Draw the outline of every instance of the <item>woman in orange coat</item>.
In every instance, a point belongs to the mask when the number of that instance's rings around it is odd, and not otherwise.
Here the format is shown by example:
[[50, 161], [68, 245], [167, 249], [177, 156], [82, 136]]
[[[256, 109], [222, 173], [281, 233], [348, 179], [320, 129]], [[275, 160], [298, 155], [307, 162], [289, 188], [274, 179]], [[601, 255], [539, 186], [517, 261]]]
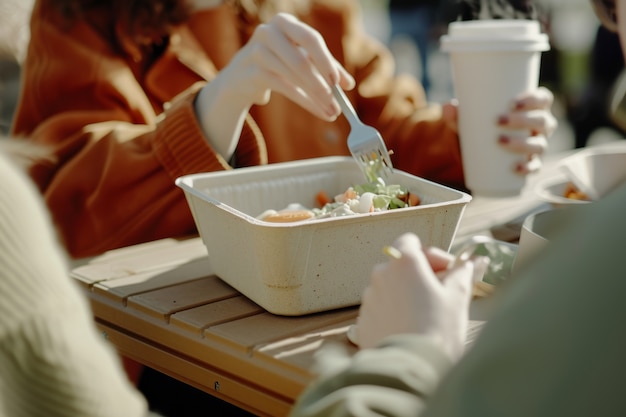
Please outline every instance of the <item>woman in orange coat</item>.
[[[442, 107], [427, 104], [421, 86], [413, 78], [395, 77], [392, 57], [382, 44], [366, 36], [361, 25], [357, 0], [241, 1], [199, 0], [36, 0], [31, 22], [31, 41], [23, 69], [21, 97], [13, 125], [13, 134], [49, 145], [54, 157], [40, 160], [30, 173], [44, 194], [69, 252], [75, 257], [94, 255], [110, 249], [155, 239], [193, 233], [196, 229], [182, 192], [173, 183], [180, 175], [330, 155], [349, 155], [346, 143], [349, 127], [327, 85], [337, 83], [346, 90], [364, 122], [379, 129], [393, 155], [394, 166], [417, 175], [455, 187], [463, 187], [461, 159], [454, 123], [455, 107], [443, 107], [452, 117], [442, 118]], [[502, 120], [531, 129], [536, 135], [523, 140], [501, 139], [502, 146], [520, 154], [518, 169], [522, 175], [538, 167], [540, 160], [529, 156], [541, 154], [556, 123], [550, 111], [553, 95], [543, 88], [521, 99]]]

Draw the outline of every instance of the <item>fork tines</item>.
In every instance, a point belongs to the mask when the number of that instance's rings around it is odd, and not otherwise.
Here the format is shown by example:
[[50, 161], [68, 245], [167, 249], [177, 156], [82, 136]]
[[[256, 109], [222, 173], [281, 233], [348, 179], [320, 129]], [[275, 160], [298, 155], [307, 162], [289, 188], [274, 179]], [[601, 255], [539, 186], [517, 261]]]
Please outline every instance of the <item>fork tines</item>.
[[368, 180], [377, 182], [379, 178], [386, 179], [390, 177], [393, 172], [393, 166], [388, 152], [383, 142], [381, 140], [381, 147], [373, 148], [366, 146], [369, 144], [365, 143], [355, 149], [351, 149], [351, 152], [354, 158], [358, 160], [360, 166]]

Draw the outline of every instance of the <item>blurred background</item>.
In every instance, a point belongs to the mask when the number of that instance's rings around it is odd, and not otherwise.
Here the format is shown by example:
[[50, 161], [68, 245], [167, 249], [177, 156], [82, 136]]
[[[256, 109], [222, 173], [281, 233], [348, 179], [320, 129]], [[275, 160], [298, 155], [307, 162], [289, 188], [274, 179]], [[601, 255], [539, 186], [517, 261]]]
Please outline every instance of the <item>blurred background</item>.
[[[624, 62], [617, 36], [602, 29], [593, 13], [589, 0], [535, 0], [543, 30], [550, 35], [552, 49], [543, 55], [542, 62], [541, 83], [553, 91], [557, 99], [554, 109], [561, 125], [550, 143], [550, 150], [555, 151], [623, 138], [625, 132], [609, 118], [609, 101], [617, 81], [624, 71]], [[367, 32], [389, 46], [397, 61], [397, 72], [409, 73], [421, 80], [431, 101], [443, 102], [454, 96], [448, 59], [447, 55], [439, 51], [439, 37], [445, 33], [449, 21], [456, 19], [454, 5], [457, 0], [360, 0], [363, 11], [363, 23]], [[0, 0], [0, 133], [8, 133], [19, 90], [19, 71], [28, 39], [28, 19], [33, 0]]]
[[9, 130], [12, 116], [19, 92], [19, 78], [20, 64], [24, 57], [29, 36], [28, 23], [33, 0], [0, 0], [0, 134], [6, 134]]
[[[617, 35], [602, 28], [594, 14], [589, 0], [534, 0], [534, 4], [544, 31], [550, 36], [551, 50], [542, 55], [541, 84], [551, 89], [556, 97], [554, 112], [560, 121], [559, 129], [550, 141], [550, 151], [556, 151], [621, 139], [626, 132], [609, 117], [610, 109], [609, 103], [617, 83], [624, 70], [624, 60]], [[408, 1], [386, 0], [361, 0], [365, 29], [373, 36], [389, 46], [397, 61], [397, 72], [409, 73], [420, 79], [425, 86], [430, 101], [442, 102], [454, 97], [448, 55], [439, 51], [439, 39], [446, 31], [447, 24], [458, 17], [452, 13], [454, 0], [416, 0]]]

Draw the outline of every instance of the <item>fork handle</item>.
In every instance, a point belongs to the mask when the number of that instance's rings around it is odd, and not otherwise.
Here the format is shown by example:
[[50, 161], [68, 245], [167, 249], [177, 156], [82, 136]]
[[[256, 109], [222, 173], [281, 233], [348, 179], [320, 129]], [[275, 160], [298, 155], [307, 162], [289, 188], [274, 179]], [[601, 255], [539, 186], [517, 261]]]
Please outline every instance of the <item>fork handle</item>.
[[341, 108], [344, 115], [348, 120], [351, 125], [359, 124], [359, 119], [354, 108], [345, 94], [343, 90], [339, 85], [336, 84], [332, 86], [333, 95], [337, 100]]

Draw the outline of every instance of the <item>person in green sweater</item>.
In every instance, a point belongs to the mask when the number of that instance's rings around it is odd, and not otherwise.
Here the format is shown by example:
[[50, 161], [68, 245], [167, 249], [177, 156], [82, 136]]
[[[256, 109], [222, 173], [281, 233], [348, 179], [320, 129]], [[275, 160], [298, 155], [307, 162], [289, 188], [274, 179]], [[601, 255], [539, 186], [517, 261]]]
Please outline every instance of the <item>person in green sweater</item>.
[[33, 155], [31, 147], [27, 150], [11, 146], [9, 141], [2, 138], [0, 142], [0, 258], [0, 416], [90, 417], [149, 416], [146, 401], [127, 379], [120, 361], [113, 348], [102, 339], [95, 326], [86, 300], [68, 274], [69, 268], [66, 255], [52, 226], [49, 214], [39, 192], [17, 163]]
[[[319, 376], [303, 393], [292, 410], [291, 417], [334, 416], [438, 416], [509, 416], [626, 416], [626, 398], [623, 394], [626, 371], [626, 327], [623, 323], [626, 312], [624, 297], [626, 290], [624, 255], [626, 184], [602, 199], [571, 211], [548, 248], [522, 269], [494, 296], [495, 309], [480, 335], [469, 350], [463, 352], [463, 332], [467, 322], [471, 280], [477, 265], [470, 263], [438, 273], [450, 256], [433, 248], [423, 248], [415, 235], [402, 235], [394, 244], [402, 256], [376, 268], [363, 298], [357, 335], [365, 346], [351, 358], [330, 350], [320, 352]], [[607, 28], [619, 29], [622, 45], [626, 43], [626, 0], [596, 0], [592, 5]]]

